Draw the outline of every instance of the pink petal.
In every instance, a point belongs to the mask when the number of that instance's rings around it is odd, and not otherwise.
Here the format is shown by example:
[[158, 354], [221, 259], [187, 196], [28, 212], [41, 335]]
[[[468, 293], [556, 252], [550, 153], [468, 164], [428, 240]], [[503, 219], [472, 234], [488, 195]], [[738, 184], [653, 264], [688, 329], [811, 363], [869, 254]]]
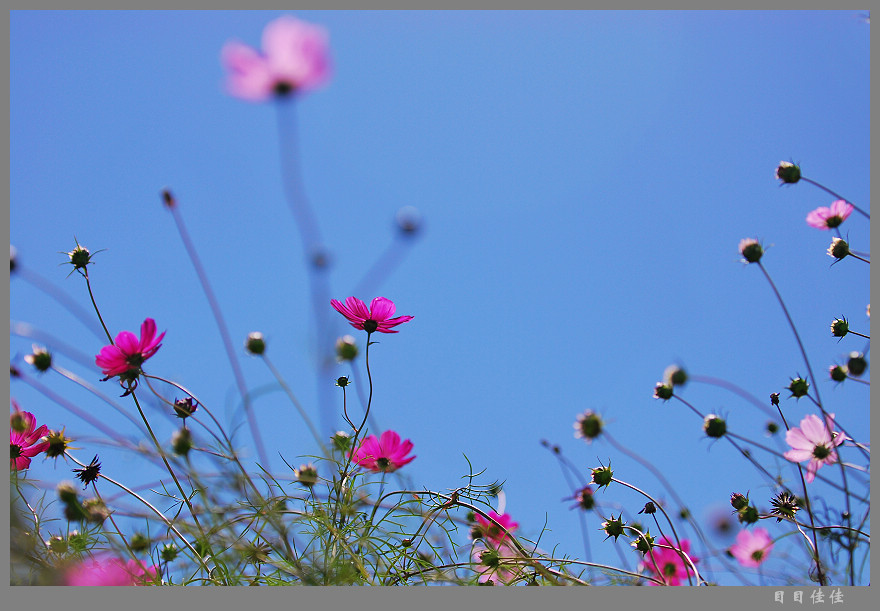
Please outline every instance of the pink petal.
[[367, 319], [371, 318], [370, 312], [364, 302], [353, 296], [346, 298], [346, 304], [351, 312], [362, 322]]
[[815, 444], [813, 443], [805, 437], [803, 431], [799, 428], [793, 428], [786, 432], [786, 443], [794, 450], [803, 450], [811, 453]]
[[786, 459], [792, 462], [802, 462], [809, 459], [812, 455], [812, 446], [810, 450], [801, 449], [793, 449], [785, 452], [783, 455]]
[[383, 452], [387, 452], [394, 451], [400, 443], [400, 439], [399, 434], [392, 430], [389, 430], [382, 433], [379, 442], [379, 446], [381, 447]]
[[132, 333], [128, 331], [122, 331], [117, 336], [115, 342], [117, 348], [125, 355], [131, 355], [139, 352], [140, 342], [138, 338]]
[[802, 419], [800, 427], [805, 438], [811, 442], [813, 446], [830, 441], [830, 434], [825, 425], [817, 416], [811, 414]]
[[392, 316], [395, 312], [395, 304], [390, 300], [383, 297], [377, 297], [372, 300], [370, 308], [371, 318], [378, 322], [384, 321]]

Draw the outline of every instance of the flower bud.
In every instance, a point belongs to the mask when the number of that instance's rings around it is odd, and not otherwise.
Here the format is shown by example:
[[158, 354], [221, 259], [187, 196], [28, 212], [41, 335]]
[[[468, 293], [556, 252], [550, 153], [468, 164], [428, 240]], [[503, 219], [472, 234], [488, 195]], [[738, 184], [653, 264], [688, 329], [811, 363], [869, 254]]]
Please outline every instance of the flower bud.
[[109, 517], [110, 512], [102, 500], [98, 498], [89, 498], [84, 501], [82, 507], [87, 521], [96, 524], [101, 524]]
[[176, 545], [172, 543], [169, 543], [164, 545], [160, 551], [160, 556], [163, 561], [167, 563], [174, 561], [178, 555], [179, 551]]
[[592, 483], [600, 487], [607, 487], [612, 481], [613, 473], [610, 467], [610, 461], [608, 467], [602, 466], [591, 470], [592, 478]]
[[337, 359], [341, 362], [354, 360], [358, 354], [358, 348], [355, 342], [355, 338], [349, 334], [337, 339], [336, 346]]
[[131, 538], [129, 542], [129, 546], [132, 551], [137, 552], [142, 552], [148, 550], [150, 546], [151, 542], [149, 538], [145, 535], [141, 533], [135, 533]]
[[688, 378], [686, 371], [682, 368], [676, 365], [671, 365], [665, 370], [663, 378], [666, 384], [672, 386], [684, 386]]
[[347, 387], [350, 383], [349, 378], [346, 376], [342, 376], [338, 378], [337, 378], [334, 384], [340, 387], [343, 388]]
[[10, 429], [15, 432], [20, 433], [24, 433], [27, 429], [28, 424], [26, 419], [22, 412], [17, 409], [10, 414]]
[[765, 429], [768, 435], [773, 435], [777, 433], [779, 429], [778, 424], [772, 421], [766, 423]]
[[173, 434], [171, 442], [174, 453], [180, 456], [187, 456], [193, 445], [192, 437], [190, 431], [186, 428], [181, 428]]
[[780, 405], [779, 404], [779, 398], [780, 396], [778, 392], [775, 392], [770, 394], [771, 405], [776, 406]]
[[834, 320], [831, 324], [831, 331], [833, 336], [843, 338], [848, 332], [848, 321], [844, 318], [839, 318]]
[[707, 436], [714, 438], [721, 438], [726, 432], [726, 422], [721, 418], [714, 414], [708, 414], [704, 420], [703, 429]]
[[588, 511], [595, 506], [595, 501], [592, 488], [588, 486], [585, 486], [576, 493], [575, 498], [577, 501], [577, 506], [584, 511]]
[[862, 375], [865, 371], [867, 367], [867, 362], [863, 354], [854, 351], [850, 353], [847, 363], [847, 370], [849, 374], [857, 377]]
[[775, 175], [781, 182], [781, 184], [793, 184], [798, 182], [801, 177], [801, 172], [799, 166], [789, 162], [781, 161], [776, 169]]
[[294, 474], [299, 483], [309, 488], [313, 487], [318, 482], [318, 474], [316, 468], [311, 464], [304, 464], [300, 466], [298, 470], [294, 470]]
[[337, 431], [331, 438], [332, 443], [336, 449], [342, 452], [346, 452], [349, 448], [351, 443], [351, 438], [346, 432], [342, 431]]
[[655, 385], [654, 394], [654, 398], [658, 398], [666, 401], [670, 399], [673, 395], [673, 386], [659, 382]]
[[834, 365], [830, 367], [829, 371], [831, 379], [836, 382], [843, 382], [847, 377], [847, 369], [839, 365]]
[[40, 372], [44, 372], [51, 368], [52, 362], [52, 356], [45, 348], [35, 344], [32, 347], [33, 352], [25, 356], [24, 360]]
[[657, 509], [655, 504], [649, 500], [645, 505], [638, 513], [640, 514], [645, 513], [643, 514], [650, 515], [656, 513]]
[[588, 410], [579, 416], [574, 424], [575, 432], [574, 436], [577, 438], [582, 438], [590, 442], [601, 434], [603, 423], [598, 413]]
[[733, 508], [738, 511], [743, 508], [748, 506], [749, 501], [748, 497], [739, 493], [733, 493], [730, 498], [730, 502]]
[[848, 243], [840, 238], [834, 237], [831, 244], [827, 250], [828, 255], [838, 260], [841, 260], [850, 254]]
[[246, 350], [252, 354], [257, 355], [262, 355], [264, 352], [266, 347], [263, 334], [259, 332], [252, 332], [247, 337], [245, 344]]
[[174, 412], [177, 417], [183, 419], [191, 416], [198, 407], [198, 403], [191, 397], [187, 397], [183, 399], [176, 399], [173, 404]]
[[739, 246], [739, 250], [743, 258], [746, 263], [758, 263], [763, 256], [764, 250], [758, 240], [747, 238], [740, 241]]
[[644, 554], [650, 552], [654, 545], [654, 538], [647, 532], [638, 536], [638, 538], [631, 545], [638, 551]]
[[791, 397], [799, 398], [807, 395], [809, 388], [809, 384], [805, 379], [798, 377], [799, 378], [792, 379], [790, 384], [787, 388], [791, 393]]
[[751, 524], [755, 523], [759, 520], [758, 511], [753, 505], [750, 505], [738, 510], [737, 515], [740, 522], [746, 524]]
[[65, 554], [68, 550], [68, 543], [66, 539], [58, 535], [49, 537], [51, 538], [46, 542], [47, 546], [52, 552], [60, 555]]
[[395, 218], [396, 224], [402, 235], [409, 237], [416, 235], [420, 230], [422, 226], [422, 219], [421, 214], [418, 209], [411, 205], [407, 205], [399, 209]]
[[624, 533], [624, 524], [622, 520], [622, 514], [616, 519], [612, 515], [610, 520], [602, 523], [602, 529], [606, 532], [607, 536], [606, 539], [613, 536], [616, 542], [618, 537]]

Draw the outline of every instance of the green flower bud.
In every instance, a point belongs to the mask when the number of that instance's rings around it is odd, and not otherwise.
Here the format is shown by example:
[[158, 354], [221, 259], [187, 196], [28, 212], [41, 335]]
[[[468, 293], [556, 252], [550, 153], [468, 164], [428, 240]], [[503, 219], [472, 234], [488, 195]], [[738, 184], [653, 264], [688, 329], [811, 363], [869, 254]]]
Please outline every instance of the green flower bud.
[[789, 162], [781, 161], [776, 169], [775, 177], [780, 180], [782, 184], [793, 184], [798, 182], [801, 177], [801, 172], [799, 166]]

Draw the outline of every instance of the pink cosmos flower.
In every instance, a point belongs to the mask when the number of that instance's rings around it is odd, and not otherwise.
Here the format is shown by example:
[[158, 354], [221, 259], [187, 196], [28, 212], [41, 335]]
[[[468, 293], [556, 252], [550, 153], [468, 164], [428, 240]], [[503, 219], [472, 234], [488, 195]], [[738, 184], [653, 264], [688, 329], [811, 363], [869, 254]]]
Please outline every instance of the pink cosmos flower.
[[139, 561], [133, 559], [126, 562], [118, 558], [110, 558], [105, 560], [94, 559], [84, 561], [70, 569], [65, 576], [65, 585], [74, 586], [138, 586], [151, 582], [157, 577], [158, 567], [154, 565], [146, 569]]
[[10, 441], [11, 457], [10, 466], [12, 470], [20, 471], [28, 468], [31, 462], [31, 458], [45, 451], [49, 446], [49, 442], [42, 439], [49, 433], [46, 424], [36, 428], [36, 419], [32, 413], [20, 410], [18, 404], [12, 399], [14, 411], [10, 416]]
[[329, 77], [331, 71], [326, 29], [286, 15], [271, 22], [265, 27], [262, 37], [262, 53], [238, 41], [230, 41], [222, 48], [221, 59], [228, 72], [227, 89], [232, 96], [254, 102], [264, 101], [274, 95], [280, 97], [302, 90], [313, 89], [323, 84]]
[[395, 431], [384, 431], [379, 439], [371, 435], [362, 441], [352, 455], [352, 461], [374, 472], [392, 472], [414, 460], [415, 456], [406, 457], [413, 447], [412, 441], [408, 440], [401, 442], [400, 437]]
[[801, 421], [800, 426], [789, 430], [786, 434], [786, 442], [792, 449], [784, 453], [784, 457], [791, 462], [801, 462], [809, 459], [805, 481], [809, 483], [814, 481], [815, 475], [818, 469], [825, 464], [834, 464], [837, 460], [837, 453], [835, 448], [844, 442], [846, 438], [843, 434], [834, 431], [834, 414], [828, 414], [824, 424], [818, 416], [810, 414]]
[[385, 333], [399, 333], [391, 328], [411, 320], [414, 316], [402, 316], [391, 318], [395, 312], [395, 304], [390, 300], [383, 297], [377, 297], [372, 300], [369, 310], [364, 302], [353, 296], [347, 298], [344, 304], [335, 299], [331, 299], [331, 305], [347, 319], [353, 327], [372, 333], [378, 331]]
[[[476, 513], [475, 518], [484, 537], [493, 543], [499, 545], [510, 539], [510, 535], [506, 533], [491, 521]], [[513, 520], [507, 513], [500, 515], [491, 510], [488, 515], [497, 522], [509, 532], [513, 532], [518, 528], [519, 524]]]
[[773, 542], [767, 530], [762, 528], [755, 528], [753, 532], [745, 528], [737, 535], [736, 542], [730, 547], [730, 551], [742, 566], [747, 567], [757, 567], [766, 560], [769, 553], [773, 547]]
[[832, 203], [830, 207], [820, 207], [814, 210], [807, 215], [806, 220], [807, 224], [813, 227], [826, 230], [837, 227], [845, 220], [846, 220], [855, 208], [844, 200], [837, 200]]
[[[687, 581], [689, 575], [693, 575], [693, 570], [677, 551], [665, 548], [653, 547], [645, 556], [640, 565], [641, 569], [648, 572], [665, 583], [665, 585], [678, 586]], [[680, 550], [691, 559], [695, 566], [698, 562], [698, 558], [689, 554], [689, 541], [682, 539]], [[673, 542], [663, 536], [656, 544], [674, 547]], [[649, 581], [647, 585], [659, 585]]]
[[507, 545], [490, 545], [477, 544], [472, 547], [471, 560], [476, 566], [475, 570], [479, 572], [478, 582], [483, 583], [492, 580], [495, 585], [506, 584], [516, 577], [516, 573], [512, 569], [517, 565], [509, 560], [520, 557], [516, 549]]
[[157, 351], [164, 336], [165, 332], [156, 337], [156, 324], [152, 318], [148, 318], [141, 324], [141, 334], [140, 341], [133, 333], [126, 331], [120, 332], [115, 339], [115, 343], [104, 347], [96, 357], [96, 363], [108, 378], [116, 375], [129, 374], [134, 378], [140, 371], [141, 365]]

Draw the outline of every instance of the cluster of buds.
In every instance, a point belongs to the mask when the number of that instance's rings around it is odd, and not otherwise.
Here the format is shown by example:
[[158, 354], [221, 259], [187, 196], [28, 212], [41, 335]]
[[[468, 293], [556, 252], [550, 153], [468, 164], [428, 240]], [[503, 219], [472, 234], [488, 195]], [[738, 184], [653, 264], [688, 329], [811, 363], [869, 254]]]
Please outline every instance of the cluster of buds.
[[750, 503], [748, 497], [739, 493], [732, 493], [730, 501], [732, 506], [737, 514], [738, 519], [741, 523], [748, 524], [752, 524], [758, 521], [758, 512], [755, 506]]

